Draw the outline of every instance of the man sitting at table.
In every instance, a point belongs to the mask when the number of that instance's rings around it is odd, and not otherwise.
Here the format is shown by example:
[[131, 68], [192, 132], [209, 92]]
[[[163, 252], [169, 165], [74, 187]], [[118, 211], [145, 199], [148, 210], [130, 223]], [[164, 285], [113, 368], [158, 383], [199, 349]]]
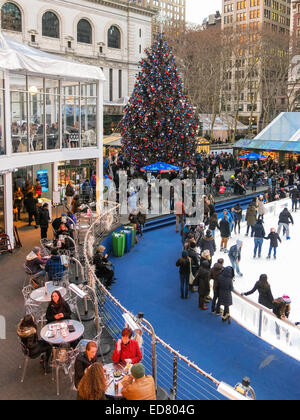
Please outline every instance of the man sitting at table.
[[134, 365], [131, 369], [131, 375], [126, 375], [122, 381], [122, 393], [123, 397], [127, 400], [135, 401], [140, 400], [156, 400], [155, 383], [153, 377], [149, 375], [145, 376], [145, 367], [140, 363]]
[[138, 363], [142, 360], [142, 354], [139, 347], [137, 341], [131, 339], [132, 335], [132, 331], [128, 328], [124, 328], [122, 332], [122, 339], [119, 339], [116, 344], [112, 359], [114, 363], [121, 363], [119, 362], [135, 364]]
[[45, 270], [48, 274], [48, 277], [49, 281], [60, 281], [63, 279], [64, 271], [68, 268], [61, 263], [61, 259], [58, 253], [57, 249], [52, 249], [51, 253], [51, 257], [47, 262], [45, 269]]
[[35, 247], [31, 253], [26, 257], [26, 261], [25, 265], [27, 269], [28, 267], [28, 272], [31, 272], [31, 282], [34, 288], [38, 288], [43, 286], [43, 284], [46, 273], [44, 266], [45, 266], [48, 260], [48, 258], [42, 258], [41, 255], [41, 250], [39, 247]]
[[97, 362], [97, 345], [95, 342], [91, 341], [87, 344], [86, 348], [86, 352], [79, 354], [75, 362], [74, 371], [75, 369], [75, 376], [74, 381], [76, 389], [78, 389], [78, 386], [85, 373], [86, 369], [87, 369], [93, 364]]

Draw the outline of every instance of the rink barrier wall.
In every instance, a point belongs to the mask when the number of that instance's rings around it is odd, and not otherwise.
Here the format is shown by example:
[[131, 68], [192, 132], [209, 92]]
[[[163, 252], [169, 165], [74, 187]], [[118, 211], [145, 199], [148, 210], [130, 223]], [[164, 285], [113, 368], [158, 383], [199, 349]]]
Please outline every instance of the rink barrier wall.
[[[276, 317], [272, 311], [246, 297], [242, 296], [238, 293], [234, 291], [233, 296], [233, 305], [230, 310], [232, 318], [240, 325], [261, 339], [300, 362], [300, 329], [294, 324], [288, 320], [281, 320]], [[266, 211], [264, 218], [266, 221], [270, 218], [278, 217], [287, 205], [290, 212], [292, 208], [292, 202], [290, 198], [277, 201], [265, 205]], [[247, 228], [247, 222], [245, 221], [246, 211], [243, 211], [243, 222], [241, 228]]]

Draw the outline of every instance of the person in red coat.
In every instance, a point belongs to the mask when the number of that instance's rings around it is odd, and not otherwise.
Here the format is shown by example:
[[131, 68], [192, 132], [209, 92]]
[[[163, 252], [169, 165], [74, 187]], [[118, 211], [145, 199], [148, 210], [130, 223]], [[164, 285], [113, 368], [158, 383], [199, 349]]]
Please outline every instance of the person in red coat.
[[131, 340], [132, 332], [129, 328], [125, 328], [122, 332], [122, 338], [117, 341], [114, 352], [112, 357], [113, 363], [119, 363], [121, 362], [135, 364], [139, 363], [142, 359], [142, 354], [138, 344], [136, 340]]

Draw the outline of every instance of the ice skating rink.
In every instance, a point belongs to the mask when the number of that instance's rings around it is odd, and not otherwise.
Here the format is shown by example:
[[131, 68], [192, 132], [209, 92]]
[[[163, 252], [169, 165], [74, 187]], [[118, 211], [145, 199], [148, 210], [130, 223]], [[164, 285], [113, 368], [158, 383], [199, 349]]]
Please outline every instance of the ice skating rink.
[[[284, 200], [286, 201], [276, 203], [279, 207], [275, 215], [268, 214], [265, 218], [264, 226], [267, 237], [271, 228], [278, 228], [278, 212], [284, 208], [284, 203], [288, 203], [288, 208], [294, 220], [294, 226], [290, 225], [290, 233], [291, 239], [288, 241], [281, 230], [281, 237], [282, 242], [277, 250], [277, 260], [273, 259], [273, 252], [270, 260], [267, 259], [270, 244], [270, 240], [264, 240], [261, 259], [253, 259], [254, 251], [254, 238], [245, 236], [246, 230], [246, 223], [242, 224], [240, 236], [233, 233], [229, 243], [228, 249], [235, 244], [237, 239], [243, 240], [242, 259], [240, 265], [240, 269], [243, 277], [236, 277], [234, 284], [235, 290], [239, 293], [244, 293], [250, 291], [258, 280], [261, 274], [266, 274], [271, 287], [274, 299], [286, 295], [292, 299], [290, 321], [295, 322], [300, 322], [300, 209], [295, 213], [291, 213], [291, 200]], [[217, 252], [214, 256], [213, 263], [219, 258], [224, 258], [225, 262], [225, 266], [230, 265], [230, 261], [228, 255], [220, 252], [220, 236], [216, 235]], [[248, 299], [258, 302], [258, 293], [256, 292], [252, 295], [248, 296]]]

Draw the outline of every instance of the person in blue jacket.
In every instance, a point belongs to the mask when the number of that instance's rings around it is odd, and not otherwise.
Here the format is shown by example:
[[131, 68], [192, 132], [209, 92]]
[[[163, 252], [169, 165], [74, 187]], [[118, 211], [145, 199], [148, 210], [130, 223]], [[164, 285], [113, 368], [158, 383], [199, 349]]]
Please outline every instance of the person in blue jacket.
[[225, 209], [223, 213], [223, 219], [226, 214], [227, 218], [228, 223], [229, 221], [230, 228], [230, 232], [232, 233], [234, 226], [234, 218], [231, 212], [227, 209]]

